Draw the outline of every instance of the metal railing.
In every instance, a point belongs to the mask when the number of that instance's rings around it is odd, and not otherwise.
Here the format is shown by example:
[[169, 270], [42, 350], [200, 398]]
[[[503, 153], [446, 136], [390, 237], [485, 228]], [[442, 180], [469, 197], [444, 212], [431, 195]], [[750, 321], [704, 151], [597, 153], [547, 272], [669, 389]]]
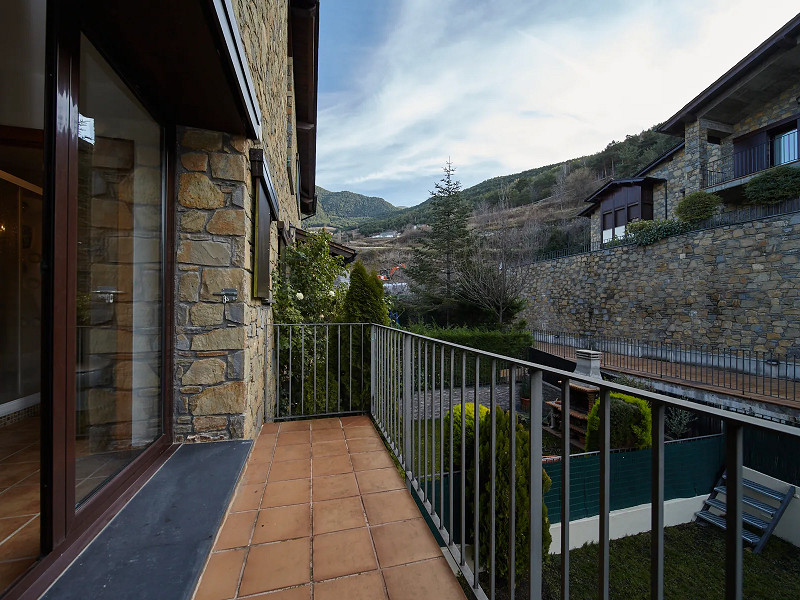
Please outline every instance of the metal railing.
[[274, 324], [273, 369], [275, 380], [267, 385], [274, 386], [276, 405], [275, 419], [280, 420], [308, 416], [320, 416], [366, 413], [369, 409], [369, 380], [371, 365], [370, 325], [362, 323], [326, 324]]
[[653, 341], [644, 341], [632, 338], [602, 336], [561, 331], [532, 330], [536, 349], [568, 359], [574, 359], [576, 350], [587, 349], [602, 351], [601, 368], [663, 379], [678, 380], [730, 390], [740, 394], [764, 396], [795, 401], [800, 400], [797, 395], [800, 378], [800, 367], [797, 356], [791, 356], [784, 353], [708, 345], [700, 345]]
[[797, 129], [775, 136], [768, 141], [739, 151], [709, 162], [701, 170], [702, 178], [701, 187], [706, 188], [716, 186], [738, 178], [743, 177], [798, 160], [798, 135]]
[[[543, 582], [543, 526], [542, 427], [528, 428], [518, 423], [516, 401], [522, 386], [531, 392], [531, 423], [542, 423], [543, 374], [556, 375], [562, 382], [562, 434], [570, 431], [570, 382], [599, 387], [599, 525], [597, 598], [608, 599], [610, 591], [610, 395], [613, 390], [647, 399], [652, 409], [650, 598], [664, 598], [664, 537], [665, 409], [671, 406], [721, 419], [725, 425], [729, 499], [727, 512], [725, 598], [735, 600], [742, 598], [742, 480], [743, 427], [748, 426], [800, 438], [800, 429], [609, 382], [378, 325], [366, 326], [370, 333], [369, 412], [405, 472], [408, 484], [478, 598], [495, 599], [499, 586], [507, 587], [509, 597], [541, 598]], [[562, 435], [560, 597], [570, 598], [570, 435]], [[488, 416], [474, 419], [474, 434], [468, 427], [466, 412], [470, 409], [480, 416], [480, 405], [489, 408]], [[528, 525], [518, 525], [520, 511], [527, 511]], [[523, 505], [517, 490], [529, 491]], [[518, 579], [518, 563], [525, 564]], [[285, 364], [276, 361], [278, 370]], [[525, 590], [517, 585], [524, 580]]]

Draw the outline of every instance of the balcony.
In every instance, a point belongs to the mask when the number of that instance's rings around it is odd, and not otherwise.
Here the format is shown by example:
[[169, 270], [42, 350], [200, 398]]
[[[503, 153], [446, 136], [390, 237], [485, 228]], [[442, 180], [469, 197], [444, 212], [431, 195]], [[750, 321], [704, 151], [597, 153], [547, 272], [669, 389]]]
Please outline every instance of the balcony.
[[[271, 356], [273, 378], [266, 391], [276, 402], [274, 420], [264, 425], [256, 442], [225, 442], [182, 446], [54, 586], [45, 598], [192, 598], [196, 600], [370, 598], [569, 598], [571, 593], [607, 599], [636, 586], [635, 597], [664, 598], [664, 590], [690, 598], [695, 579], [673, 566], [675, 539], [692, 539], [691, 563], [709, 565], [703, 585], [729, 600], [774, 596], [784, 569], [797, 589], [797, 547], [772, 536], [761, 556], [751, 551], [753, 535], [744, 526], [752, 507], [752, 476], [743, 464], [744, 429], [782, 436], [781, 443], [800, 441], [799, 428], [379, 326], [364, 324], [275, 325]], [[599, 453], [570, 456], [569, 436], [561, 441], [561, 458], [544, 460], [542, 427], [544, 398], [553, 391], [544, 378], [561, 380], [562, 432], [570, 429], [570, 383], [599, 389]], [[691, 523], [675, 533], [673, 480], [713, 448], [725, 465], [726, 508], [718, 521], [728, 529], [723, 533]], [[611, 392], [634, 394], [649, 401], [652, 412], [652, 448], [624, 454], [611, 448]], [[689, 451], [684, 443], [666, 443], [665, 416], [676, 407], [723, 423], [725, 434], [697, 445], [708, 450]], [[490, 409], [491, 419], [475, 423], [474, 436], [453, 437], [456, 430], [465, 431], [465, 409], [460, 420], [448, 418], [455, 407], [471, 407], [477, 415], [481, 404]], [[620, 481], [635, 481], [646, 504], [620, 511]], [[544, 559], [542, 508], [550, 502], [552, 553]], [[530, 413], [520, 411], [521, 388], [530, 389]], [[636, 581], [616, 561], [630, 560], [635, 553]], [[769, 587], [763, 587], [765, 565], [779, 571]], [[552, 476], [553, 488], [544, 495], [543, 467]], [[640, 534], [631, 539], [632, 517]], [[593, 510], [576, 510], [577, 501]]]
[[744, 184], [754, 175], [773, 167], [798, 162], [798, 134], [797, 129], [772, 137], [769, 141], [740, 150], [716, 160], [710, 161], [701, 167], [701, 186], [708, 191], [713, 192]]
[[[597, 598], [613, 596], [611, 558], [621, 528], [627, 527], [611, 493], [612, 480], [639, 479], [649, 483], [649, 503], [641, 509], [648, 514], [650, 585], [644, 584], [651, 598], [664, 598], [665, 579], [664, 523], [674, 523], [665, 498], [665, 460], [669, 460], [664, 425], [667, 410], [680, 409], [721, 422], [724, 433], [720, 448], [730, 494], [720, 522], [726, 526], [725, 534], [711, 533], [724, 540], [724, 574], [717, 587], [727, 599], [742, 599], [744, 586], [743, 559], [749, 533], [744, 526], [746, 497], [742, 490], [748, 485], [742, 460], [744, 429], [779, 434], [795, 443], [800, 436], [799, 428], [655, 393], [375, 325], [349, 324], [341, 325], [277, 325], [273, 367], [278, 376], [274, 384], [278, 405], [277, 420], [359, 411], [368, 412], [405, 476], [405, 481], [429, 525], [476, 598], [570, 596], [570, 586], [577, 576], [585, 579], [587, 574], [570, 571], [570, 554], [588, 526], [569, 517], [576, 486], [571, 474], [569, 441], [561, 440], [560, 472], [548, 497], [560, 496], [559, 525], [550, 525], [557, 558], [543, 561], [542, 520], [543, 486], [537, 465], [543, 465], [542, 428], [525, 426], [531, 444], [524, 446], [528, 461], [524, 471], [517, 468], [517, 430], [492, 419], [489, 425], [475, 426], [474, 438], [467, 444], [464, 437], [454, 439], [453, 408], [461, 406], [496, 408], [506, 408], [512, 422], [541, 423], [546, 386], [543, 378], [561, 380], [562, 432], [570, 429], [570, 383], [598, 387], [600, 401], [599, 452], [596, 457], [595, 501], [599, 508], [594, 525], [597, 558], [593, 565]], [[616, 469], [630, 460], [617, 454], [611, 461], [611, 392], [636, 395], [649, 401], [652, 412], [652, 450], [645, 450], [647, 472], [620, 473]], [[530, 414], [520, 412], [520, 389], [531, 389]], [[491, 466], [471, 471], [465, 462], [482, 462], [488, 455]], [[530, 530], [518, 531], [519, 513], [527, 512]], [[518, 503], [517, 490], [520, 485], [529, 490], [528, 500]], [[523, 556], [524, 570], [502, 567], [519, 564], [518, 556]], [[553, 568], [558, 582], [553, 590]], [[686, 467], [672, 464], [672, 471]]]

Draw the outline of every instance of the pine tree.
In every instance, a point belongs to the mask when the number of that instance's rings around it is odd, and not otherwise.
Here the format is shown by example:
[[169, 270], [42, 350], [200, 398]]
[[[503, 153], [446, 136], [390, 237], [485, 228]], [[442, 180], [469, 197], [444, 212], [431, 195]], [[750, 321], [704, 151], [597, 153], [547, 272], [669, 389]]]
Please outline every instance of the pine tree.
[[408, 271], [416, 286], [415, 290], [421, 301], [423, 310], [429, 311], [440, 310], [444, 313], [445, 325], [449, 326], [452, 310], [458, 303], [456, 291], [458, 266], [465, 256], [470, 246], [470, 235], [466, 224], [471, 210], [461, 196], [461, 183], [454, 178], [455, 169], [449, 159], [444, 168], [444, 177], [435, 184], [435, 189], [431, 192], [433, 199], [431, 203], [431, 230], [429, 234], [415, 250], [411, 267]]

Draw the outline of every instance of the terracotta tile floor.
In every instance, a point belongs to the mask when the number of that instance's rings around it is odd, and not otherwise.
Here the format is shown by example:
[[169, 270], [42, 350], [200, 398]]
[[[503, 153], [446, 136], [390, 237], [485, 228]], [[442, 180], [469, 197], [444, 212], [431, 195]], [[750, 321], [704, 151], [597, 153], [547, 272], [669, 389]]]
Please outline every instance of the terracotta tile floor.
[[40, 544], [40, 494], [39, 417], [31, 417], [0, 428], [0, 594], [15, 579], [29, 568], [38, 559]]
[[266, 424], [255, 444], [194, 595], [195, 600], [227, 600], [235, 598], [256, 598], [264, 600], [350, 600], [462, 599], [466, 598], [368, 416]]

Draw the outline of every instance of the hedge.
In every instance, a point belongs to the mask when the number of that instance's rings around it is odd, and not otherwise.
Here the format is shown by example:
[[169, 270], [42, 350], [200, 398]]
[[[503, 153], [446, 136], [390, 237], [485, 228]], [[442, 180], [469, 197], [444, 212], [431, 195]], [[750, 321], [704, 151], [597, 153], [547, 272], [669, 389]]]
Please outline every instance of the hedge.
[[754, 177], [745, 185], [744, 192], [747, 201], [752, 204], [773, 204], [783, 201], [800, 197], [800, 170], [786, 166], [778, 166]]
[[[646, 401], [640, 398], [616, 392], [611, 392], [611, 449], [644, 449], [651, 446], [652, 417], [650, 408]], [[586, 451], [599, 451], [599, 414], [600, 400], [598, 399], [594, 404], [588, 416], [586, 439]]]
[[641, 246], [649, 245], [667, 237], [687, 232], [691, 229], [689, 224], [675, 220], [666, 219], [662, 220], [649, 220], [633, 222], [627, 225], [627, 235], [630, 236], [635, 244]]
[[524, 360], [528, 348], [533, 346], [534, 342], [531, 332], [523, 329], [512, 329], [504, 330], [462, 327], [450, 328], [433, 327], [421, 325], [414, 325], [409, 329], [414, 333], [468, 347]]
[[688, 223], [697, 223], [709, 218], [715, 214], [722, 203], [722, 200], [720, 196], [702, 191], [698, 191], [687, 195], [680, 200], [675, 209], [675, 213], [679, 220]]

